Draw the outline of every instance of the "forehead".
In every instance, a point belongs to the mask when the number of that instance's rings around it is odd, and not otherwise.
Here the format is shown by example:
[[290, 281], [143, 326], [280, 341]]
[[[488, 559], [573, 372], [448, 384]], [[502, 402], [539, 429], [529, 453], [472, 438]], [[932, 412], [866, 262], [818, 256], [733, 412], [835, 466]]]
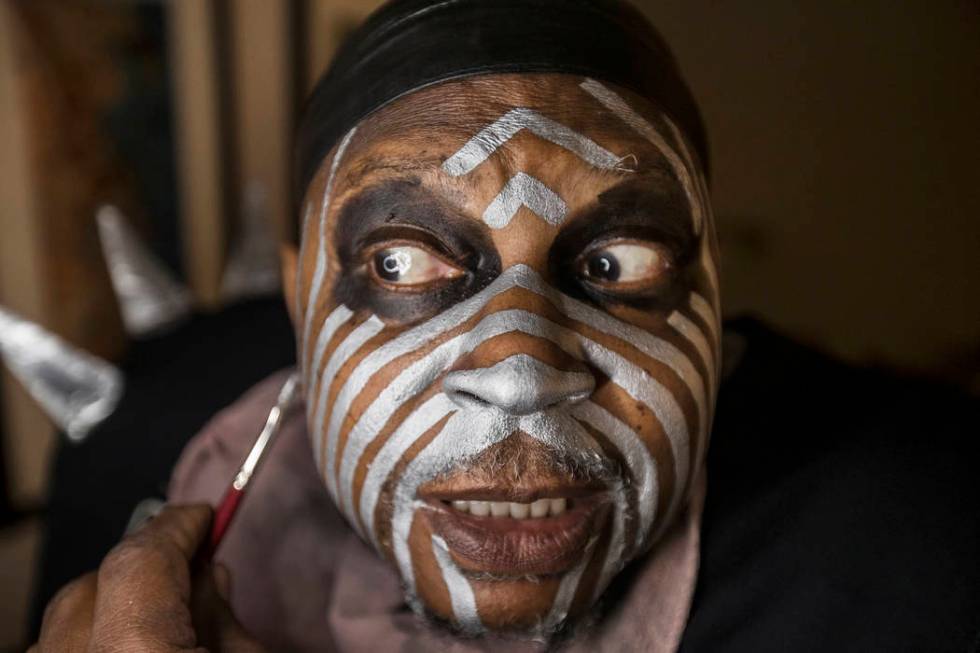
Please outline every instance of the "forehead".
[[334, 197], [340, 203], [347, 195], [393, 178], [410, 179], [434, 190], [466, 213], [480, 215], [499, 190], [517, 175], [532, 177], [557, 193], [571, 210], [594, 200], [597, 194], [628, 181], [647, 180], [651, 189], [675, 190], [679, 180], [662, 145], [675, 150], [679, 145], [664, 116], [651, 104], [625, 91], [617, 91], [644, 120], [660, 133], [661, 148], [639, 132], [583, 88], [583, 77], [559, 74], [492, 74], [444, 82], [407, 95], [362, 121], [338, 169]]

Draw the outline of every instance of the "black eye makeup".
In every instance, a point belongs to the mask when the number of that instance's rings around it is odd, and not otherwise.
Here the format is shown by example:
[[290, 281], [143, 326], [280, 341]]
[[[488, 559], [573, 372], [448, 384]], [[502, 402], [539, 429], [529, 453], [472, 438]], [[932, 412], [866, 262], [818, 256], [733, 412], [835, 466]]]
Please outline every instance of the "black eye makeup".
[[350, 200], [342, 207], [334, 233], [334, 242], [342, 270], [334, 286], [334, 299], [354, 310], [367, 309], [389, 321], [412, 322], [434, 315], [485, 287], [501, 272], [499, 258], [484, 226], [460, 214], [428, 191], [416, 179], [389, 181], [367, 189]]
[[623, 304], [653, 310], [672, 307], [694, 286], [694, 271], [698, 239], [693, 232], [688, 201], [674, 185], [642, 178], [629, 181], [599, 195], [596, 204], [567, 221], [553, 246], [550, 259], [553, 275], [566, 293], [600, 305]]

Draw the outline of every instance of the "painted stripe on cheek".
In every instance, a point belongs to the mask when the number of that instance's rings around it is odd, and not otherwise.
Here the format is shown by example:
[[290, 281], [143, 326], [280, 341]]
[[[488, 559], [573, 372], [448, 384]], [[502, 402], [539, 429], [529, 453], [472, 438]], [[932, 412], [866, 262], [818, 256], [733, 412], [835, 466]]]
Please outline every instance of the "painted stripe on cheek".
[[715, 360], [706, 337], [698, 326], [679, 311], [673, 311], [668, 318], [668, 323], [686, 339], [696, 349], [704, 364], [710, 378], [709, 384], [713, 385], [717, 377]]
[[[307, 376], [306, 387], [312, 392], [316, 386], [316, 382], [327, 345], [340, 327], [344, 325], [352, 317], [353, 312], [345, 306], [341, 305], [334, 309], [325, 320], [317, 337], [315, 349]], [[312, 424], [318, 407], [312, 402], [307, 402], [308, 423]], [[318, 435], [313, 438], [315, 460], [320, 461], [320, 439]]]
[[606, 409], [591, 401], [585, 401], [575, 407], [572, 414], [602, 433], [620, 453], [625, 461], [634, 485], [638, 488], [652, 488], [652, 492], [637, 492], [638, 502], [639, 522], [634, 543], [634, 550], [639, 550], [643, 539], [655, 520], [658, 500], [659, 486], [656, 462], [636, 432]]
[[[360, 505], [361, 521], [370, 540], [377, 546], [374, 513], [384, 483], [406, 451], [425, 433], [456, 408], [455, 404], [443, 393], [439, 393], [428, 400], [409, 415], [384, 444], [371, 463], [361, 490]], [[341, 488], [352, 493], [352, 483], [344, 473]], [[348, 469], [342, 465], [342, 473]]]
[[692, 292], [690, 295], [690, 307], [708, 327], [712, 341], [717, 349], [720, 345], [719, 333], [716, 316], [711, 306], [705, 298], [699, 294]]
[[[373, 315], [369, 319], [357, 326], [338, 346], [332, 354], [321, 376], [319, 391], [316, 404], [314, 432], [317, 440], [321, 439], [327, 399], [330, 387], [339, 370], [346, 361], [369, 340], [379, 333], [383, 329], [384, 325], [380, 319]], [[332, 472], [332, 462], [336, 452], [328, 445], [325, 460], [317, 459], [328, 485], [331, 494], [336, 498], [336, 481]]]
[[336, 172], [347, 148], [357, 128], [354, 126], [343, 138], [340, 142], [330, 168], [324, 192], [319, 219], [318, 249], [314, 272], [306, 304], [306, 311], [302, 339], [302, 352], [308, 352], [309, 342], [315, 308], [321, 289], [326, 272], [328, 261], [326, 250], [325, 228]]
[[[414, 591], [415, 581], [408, 541], [409, 533], [415, 510], [425, 504], [415, 498], [420, 485], [457, 461], [469, 459], [510, 435], [509, 431], [505, 432], [506, 426], [495, 422], [487, 410], [476, 415], [460, 413], [453, 415], [442, 430], [407, 466], [395, 490], [392, 523], [392, 547], [403, 579], [408, 587]], [[482, 434], [480, 438], [465, 437], [468, 432]]]

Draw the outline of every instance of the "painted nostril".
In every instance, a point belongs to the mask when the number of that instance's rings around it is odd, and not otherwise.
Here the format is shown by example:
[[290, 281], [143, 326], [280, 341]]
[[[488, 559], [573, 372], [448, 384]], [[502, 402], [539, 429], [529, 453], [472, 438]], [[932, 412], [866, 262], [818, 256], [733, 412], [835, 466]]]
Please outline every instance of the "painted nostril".
[[443, 383], [443, 391], [461, 408], [484, 408], [492, 406], [511, 414], [528, 414], [559, 405], [577, 403], [589, 397], [594, 389], [595, 383], [594, 377], [588, 372], [559, 370], [526, 354], [517, 354], [497, 363], [491, 367], [454, 371], [447, 375]]
[[461, 407], [482, 408], [487, 406], [487, 402], [474, 393], [464, 390], [456, 389], [448, 393], [452, 401]]

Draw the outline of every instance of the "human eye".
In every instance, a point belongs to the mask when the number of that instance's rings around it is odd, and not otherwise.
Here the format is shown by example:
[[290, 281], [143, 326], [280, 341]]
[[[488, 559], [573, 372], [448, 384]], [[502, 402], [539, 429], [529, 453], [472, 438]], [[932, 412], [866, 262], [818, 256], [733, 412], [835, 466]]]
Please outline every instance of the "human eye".
[[418, 291], [427, 289], [455, 279], [464, 274], [464, 270], [419, 244], [389, 242], [378, 245], [369, 252], [369, 268], [374, 281], [383, 287], [398, 291]]
[[669, 251], [662, 246], [648, 241], [628, 240], [617, 240], [604, 242], [589, 249], [578, 258], [577, 273], [583, 281], [606, 291], [617, 292], [641, 291], [653, 288], [667, 273], [672, 265]]

